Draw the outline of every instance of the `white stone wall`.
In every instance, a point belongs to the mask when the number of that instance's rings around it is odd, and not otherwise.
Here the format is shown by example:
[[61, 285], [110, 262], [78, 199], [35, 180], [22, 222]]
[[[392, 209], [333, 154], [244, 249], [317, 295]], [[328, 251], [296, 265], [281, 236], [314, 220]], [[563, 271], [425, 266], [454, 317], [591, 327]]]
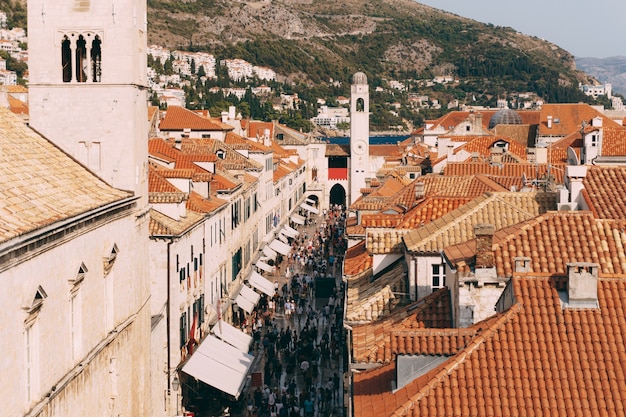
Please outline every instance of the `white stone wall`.
[[[0, 273], [3, 284], [0, 293], [3, 304], [0, 315], [3, 325], [3, 336], [0, 340], [2, 370], [12, 377], [2, 379], [0, 393], [3, 415], [25, 415], [36, 406], [42, 410], [40, 415], [55, 416], [109, 415], [109, 407], [114, 407], [116, 415], [146, 415], [149, 408], [149, 289], [147, 277], [146, 249], [147, 223], [143, 220], [136, 224], [133, 211], [123, 217], [89, 231], [81, 230], [44, 252], [30, 251], [31, 258]], [[30, 343], [33, 387], [30, 402], [26, 390], [27, 384], [26, 313], [23, 307], [30, 306], [39, 285], [47, 295], [33, 325], [35, 334]], [[73, 329], [71, 311], [72, 285], [69, 281], [77, 277], [82, 262], [88, 270], [79, 286]], [[108, 257], [114, 244], [120, 249], [110, 272], [105, 278], [103, 258]], [[72, 355], [72, 346], [77, 347]]]

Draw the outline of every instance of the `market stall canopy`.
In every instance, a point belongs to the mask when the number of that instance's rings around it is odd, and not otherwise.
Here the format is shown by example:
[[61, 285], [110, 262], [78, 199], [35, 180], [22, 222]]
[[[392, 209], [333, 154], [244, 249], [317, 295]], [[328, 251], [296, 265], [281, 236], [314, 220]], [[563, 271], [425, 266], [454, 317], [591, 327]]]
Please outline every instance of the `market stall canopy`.
[[305, 223], [305, 218], [297, 214], [293, 214], [290, 218], [291, 221], [297, 224], [304, 225]]
[[268, 246], [264, 246], [262, 250], [263, 254], [269, 258], [275, 259], [277, 255], [277, 253], [269, 247]]
[[260, 299], [260, 295], [251, 288], [243, 284], [235, 300], [238, 306], [250, 314]]
[[288, 225], [284, 225], [280, 232], [284, 233], [287, 236], [294, 238], [299, 235], [299, 232]]
[[273, 273], [274, 271], [274, 267], [271, 266], [265, 262], [261, 260], [258, 260], [255, 265], [257, 267], [264, 271], [269, 273]]
[[266, 294], [271, 297], [275, 292], [275, 288], [273, 283], [258, 273], [253, 271], [248, 279], [248, 283], [260, 291]]
[[319, 214], [319, 210], [316, 208], [306, 203], [303, 203], [299, 206], [302, 208], [306, 210], [315, 214]]
[[[212, 327], [212, 331], [217, 337], [235, 347], [246, 354], [249, 351], [253, 338], [244, 332], [222, 320]], [[253, 292], [259, 297], [260, 296], [247, 286], [246, 288]]]
[[275, 239], [269, 244], [270, 248], [281, 254], [285, 256], [289, 255], [291, 251], [291, 246], [287, 245], [289, 244], [284, 243], [277, 239]]
[[249, 371], [253, 362], [254, 357], [219, 339], [212, 335], [208, 335], [182, 368], [183, 372], [238, 399], [242, 392]]

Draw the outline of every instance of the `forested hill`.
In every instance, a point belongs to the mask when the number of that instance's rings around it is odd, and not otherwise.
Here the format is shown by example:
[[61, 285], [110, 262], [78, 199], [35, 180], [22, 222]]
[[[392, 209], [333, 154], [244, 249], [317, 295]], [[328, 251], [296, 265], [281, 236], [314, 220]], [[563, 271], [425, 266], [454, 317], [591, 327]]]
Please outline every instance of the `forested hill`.
[[318, 86], [331, 80], [346, 81], [357, 70], [364, 71], [375, 85], [379, 79], [422, 79], [437, 75], [455, 75], [464, 79], [468, 84], [465, 89], [475, 95], [501, 95], [511, 92], [535, 92], [549, 102], [585, 101], [577, 89], [579, 81], [588, 82], [588, 76], [575, 70], [574, 58], [570, 53], [549, 42], [523, 35], [511, 29], [484, 24], [426, 6], [410, 0], [272, 0], [255, 2], [216, 0], [149, 0], [149, 42], [163, 46], [213, 52], [219, 59], [238, 57], [257, 65], [270, 67], [290, 80]]

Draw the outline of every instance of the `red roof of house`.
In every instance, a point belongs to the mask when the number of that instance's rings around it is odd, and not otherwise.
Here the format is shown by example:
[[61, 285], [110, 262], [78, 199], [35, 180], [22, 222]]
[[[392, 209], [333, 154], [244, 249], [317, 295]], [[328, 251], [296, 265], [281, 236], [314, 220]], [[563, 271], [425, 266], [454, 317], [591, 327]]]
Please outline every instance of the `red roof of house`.
[[206, 118], [192, 111], [179, 106], [169, 106], [164, 117], [161, 121], [159, 126], [159, 130], [164, 131], [182, 131], [185, 129], [190, 129], [193, 131], [229, 131], [234, 129], [232, 126], [225, 124], [213, 119]]

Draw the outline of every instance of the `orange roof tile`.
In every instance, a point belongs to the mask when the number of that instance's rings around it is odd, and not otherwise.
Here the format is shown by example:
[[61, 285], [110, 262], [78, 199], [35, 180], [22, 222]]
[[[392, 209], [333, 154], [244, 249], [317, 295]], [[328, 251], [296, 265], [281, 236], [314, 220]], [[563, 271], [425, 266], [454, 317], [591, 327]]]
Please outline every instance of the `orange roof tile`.
[[599, 279], [598, 284], [599, 309], [579, 309], [563, 308], [558, 291], [563, 288], [562, 280], [544, 277], [512, 277], [511, 287], [515, 302], [508, 310], [465, 330], [476, 329], [476, 336], [459, 351], [446, 361], [395, 391], [390, 388], [395, 376], [395, 363], [372, 370], [354, 374], [354, 411], [360, 417], [378, 417], [382, 415], [397, 417], [448, 417], [452, 415], [475, 416], [527, 416], [611, 415], [620, 416], [625, 414], [626, 392], [623, 388], [626, 374], [626, 344], [623, 340], [623, 312], [626, 308], [626, 280], [622, 277], [618, 279]]
[[595, 217], [603, 219], [626, 219], [626, 167], [609, 167], [591, 166], [588, 170], [587, 175], [583, 182], [584, 187], [583, 194], [586, 204], [593, 213]]
[[232, 126], [210, 119], [204, 117], [192, 111], [179, 106], [169, 106], [164, 117], [161, 121], [159, 127], [160, 131], [181, 131], [185, 129], [190, 129], [193, 131], [229, 131], [234, 129]]
[[603, 127], [601, 156], [626, 156], [626, 128], [622, 127]]
[[360, 274], [372, 267], [372, 258], [366, 250], [365, 241], [362, 241], [347, 250], [344, 260], [344, 275], [349, 276]]
[[[583, 122], [589, 123], [594, 117], [602, 117], [604, 127], [619, 127], [619, 125], [611, 119], [587, 104], [579, 103], [575, 104], [544, 104], [541, 109], [541, 119], [539, 125], [539, 134], [543, 136], [566, 136], [579, 130]], [[552, 127], [548, 129], [548, 116], [552, 116]]]
[[515, 176], [520, 178], [524, 175], [529, 179], [546, 179], [549, 170], [551, 176], [556, 184], [563, 184], [564, 164], [551, 164], [511, 163], [504, 163], [497, 165], [491, 164], [487, 162], [449, 162], [444, 169], [445, 176], [462, 176], [473, 175], [481, 173], [490, 176], [500, 176], [511, 177]]

